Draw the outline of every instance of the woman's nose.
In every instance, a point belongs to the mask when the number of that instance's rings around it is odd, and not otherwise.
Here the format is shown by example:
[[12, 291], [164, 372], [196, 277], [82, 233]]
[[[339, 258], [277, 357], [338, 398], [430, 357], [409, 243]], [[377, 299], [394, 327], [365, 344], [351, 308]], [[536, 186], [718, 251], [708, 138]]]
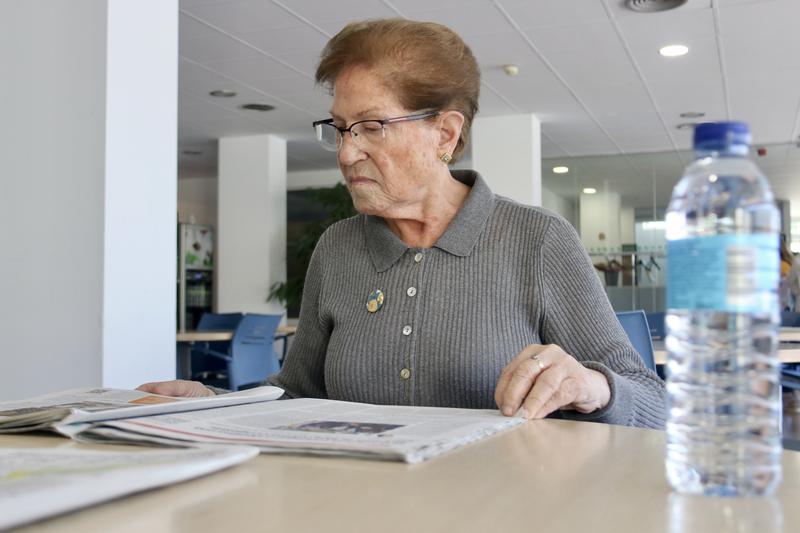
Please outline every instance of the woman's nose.
[[353, 139], [348, 133], [342, 136], [341, 144], [337, 153], [340, 165], [347, 166], [351, 165], [356, 162], [366, 158], [366, 152], [360, 149]]

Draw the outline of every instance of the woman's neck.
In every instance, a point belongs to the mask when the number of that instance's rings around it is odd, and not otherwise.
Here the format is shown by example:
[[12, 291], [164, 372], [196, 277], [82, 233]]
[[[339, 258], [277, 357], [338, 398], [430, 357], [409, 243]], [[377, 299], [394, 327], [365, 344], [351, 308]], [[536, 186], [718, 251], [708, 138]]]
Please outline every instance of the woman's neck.
[[426, 195], [425, 202], [413, 207], [409, 206], [395, 218], [384, 217], [388, 227], [403, 242], [409, 247], [422, 248], [428, 248], [433, 246], [445, 231], [462, 206], [470, 191], [469, 186], [451, 178], [443, 182], [443, 186], [436, 191]]

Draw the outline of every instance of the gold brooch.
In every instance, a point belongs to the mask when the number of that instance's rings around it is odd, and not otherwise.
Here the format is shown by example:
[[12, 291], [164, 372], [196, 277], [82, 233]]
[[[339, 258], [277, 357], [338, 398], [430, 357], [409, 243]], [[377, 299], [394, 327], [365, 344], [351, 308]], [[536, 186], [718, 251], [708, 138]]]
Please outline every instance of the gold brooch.
[[371, 292], [369, 296], [366, 304], [368, 312], [374, 313], [381, 309], [384, 303], [385, 298], [384, 293], [378, 289]]

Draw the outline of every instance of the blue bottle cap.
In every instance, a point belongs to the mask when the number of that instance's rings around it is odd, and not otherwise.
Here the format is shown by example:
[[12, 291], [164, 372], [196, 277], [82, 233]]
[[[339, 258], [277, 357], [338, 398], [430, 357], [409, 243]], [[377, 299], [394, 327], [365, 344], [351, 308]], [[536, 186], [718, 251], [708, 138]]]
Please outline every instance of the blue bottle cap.
[[700, 151], [715, 151], [726, 152], [747, 153], [752, 140], [748, 125], [743, 122], [728, 121], [726, 122], [715, 122], [703, 123], [696, 126], [694, 132], [694, 149]]

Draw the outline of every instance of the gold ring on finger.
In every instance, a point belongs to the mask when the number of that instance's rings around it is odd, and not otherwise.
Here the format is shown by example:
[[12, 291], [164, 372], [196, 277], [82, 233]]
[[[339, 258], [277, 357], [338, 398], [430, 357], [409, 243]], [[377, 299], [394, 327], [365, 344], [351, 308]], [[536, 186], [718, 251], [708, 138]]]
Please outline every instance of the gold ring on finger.
[[540, 371], [545, 369], [545, 367], [544, 363], [540, 360], [538, 355], [534, 354], [529, 358], [534, 361], [538, 364]]

